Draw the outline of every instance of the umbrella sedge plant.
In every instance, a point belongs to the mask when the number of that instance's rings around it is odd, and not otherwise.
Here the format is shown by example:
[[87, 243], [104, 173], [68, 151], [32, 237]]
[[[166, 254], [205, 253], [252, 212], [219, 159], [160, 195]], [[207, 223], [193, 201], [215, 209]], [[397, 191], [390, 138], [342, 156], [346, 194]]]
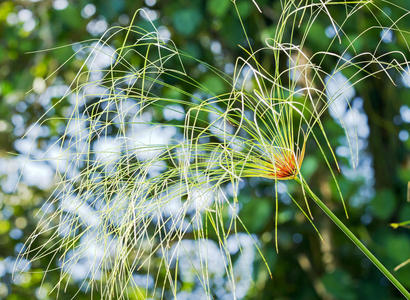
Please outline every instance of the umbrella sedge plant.
[[[309, 54], [303, 49], [311, 28], [319, 14], [327, 15], [337, 34], [328, 47], [344, 38], [343, 27], [350, 17], [362, 9], [370, 11], [380, 9], [371, 1], [343, 1], [335, 2], [309, 1], [282, 1], [282, 10], [275, 34], [266, 40], [263, 48], [254, 50], [234, 0], [232, 1], [249, 45], [242, 47], [243, 56], [237, 58], [232, 76], [178, 49], [172, 40], [164, 40], [152, 22], [149, 29], [135, 25], [135, 19], [145, 11], [139, 10], [128, 27], [111, 27], [97, 43], [85, 42], [80, 50], [90, 52], [65, 95], [55, 106], [69, 100], [71, 107], [65, 120], [65, 131], [51, 147], [59, 149], [59, 157], [47, 158], [60, 161], [65, 166], [57, 171], [58, 185], [45, 206], [54, 209], [45, 209], [37, 229], [28, 240], [22, 256], [34, 261], [46, 258], [51, 262], [46, 272], [61, 272], [60, 280], [54, 288], [57, 293], [62, 291], [73, 276], [73, 268], [86, 257], [93, 256], [80, 287], [108, 299], [128, 298], [131, 294], [140, 299], [178, 298], [183, 278], [182, 262], [194, 271], [195, 281], [207, 298], [215, 298], [215, 284], [209, 267], [213, 258], [207, 255], [208, 240], [215, 241], [222, 259], [221, 268], [227, 283], [221, 288], [235, 299], [243, 297], [237, 294], [238, 273], [228, 245], [230, 239], [242, 231], [248, 234], [269, 271], [269, 266], [256, 238], [248, 231], [246, 221], [239, 217], [240, 205], [239, 197], [241, 184], [252, 178], [263, 178], [271, 181], [275, 206], [275, 247], [278, 252], [278, 181], [294, 181], [300, 186], [303, 196], [301, 200], [289, 195], [294, 203], [321, 238], [310, 208], [312, 204], [319, 206], [325, 213], [407, 298], [408, 293], [402, 285], [360, 241], [312, 190], [303, 174], [303, 160], [308, 147], [318, 148], [337, 188], [347, 218], [348, 212], [334, 172], [340, 168], [321, 120], [331, 104], [348, 87], [343, 85], [333, 98], [326, 93], [329, 78], [342, 71], [350, 70], [349, 87], [362, 82], [369, 77], [403, 70], [408, 64], [403, 53], [393, 53], [397, 58], [392, 61], [386, 61], [387, 54], [355, 53], [353, 39], [343, 54], [324, 51]], [[188, 74], [186, 66], [194, 63], [218, 80], [219, 87], [200, 80], [198, 74]], [[328, 7], [337, 5], [346, 7], [346, 18], [341, 25], [333, 19]], [[188, 255], [184, 245], [187, 240], [193, 241], [196, 260]], [[296, 44], [292, 34], [302, 26], [306, 28]], [[331, 73], [321, 66], [329, 60], [335, 61]], [[108, 67], [96, 64], [101, 57], [109, 58]], [[404, 35], [393, 20], [389, 28]], [[45, 123], [53, 119], [47, 112], [39, 122]], [[145, 274], [147, 279], [137, 283], [136, 274]], [[272, 58], [268, 64], [258, 61], [264, 55]], [[58, 261], [59, 269], [55, 271], [51, 266], [53, 261]], [[112, 46], [119, 35], [122, 41], [117, 47]], [[367, 71], [370, 65], [379, 67], [373, 72]], [[345, 54], [350, 51], [355, 54], [347, 59]], [[46, 242], [37, 242], [43, 236], [47, 237]]]

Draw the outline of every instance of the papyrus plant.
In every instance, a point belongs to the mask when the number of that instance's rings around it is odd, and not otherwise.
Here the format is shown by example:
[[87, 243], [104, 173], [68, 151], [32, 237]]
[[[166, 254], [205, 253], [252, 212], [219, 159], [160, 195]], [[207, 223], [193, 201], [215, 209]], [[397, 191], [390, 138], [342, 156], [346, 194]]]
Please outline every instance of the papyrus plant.
[[[179, 50], [171, 40], [163, 40], [153, 24], [149, 29], [136, 26], [133, 19], [129, 27], [113, 27], [96, 43], [84, 46], [80, 51], [89, 51], [89, 55], [80, 69], [65, 98], [73, 103], [66, 119], [66, 129], [54, 146], [59, 148], [59, 158], [67, 164], [59, 173], [59, 184], [46, 205], [55, 207], [51, 212], [45, 213], [27, 244], [26, 255], [32, 260], [48, 257], [60, 261], [61, 279], [55, 289], [62, 290], [73, 273], [73, 266], [86, 257], [93, 256], [81, 288], [89, 288], [108, 299], [127, 298], [131, 293], [140, 298], [176, 298], [180, 290], [180, 261], [186, 257], [183, 240], [193, 241], [198, 260], [190, 263], [198, 283], [209, 299], [216, 297], [209, 267], [213, 258], [206, 254], [206, 241], [211, 238], [218, 244], [226, 280], [225, 291], [237, 299], [237, 273], [227, 243], [240, 229], [246, 232], [246, 221], [238, 217], [240, 185], [251, 177], [271, 179], [275, 207], [275, 244], [278, 252], [278, 182], [291, 180], [298, 183], [304, 197], [300, 199], [291, 198], [319, 234], [314, 225], [310, 205], [317, 204], [407, 298], [409, 293], [313, 192], [301, 171], [307, 143], [318, 148], [339, 191], [341, 202], [346, 208], [333, 169], [339, 168], [321, 118], [334, 100], [326, 94], [327, 79], [347, 69], [351, 71], [350, 85], [354, 85], [380, 73], [388, 74], [393, 70], [402, 70], [407, 60], [400, 52], [393, 62], [371, 53], [356, 53], [347, 59], [345, 53], [318, 52], [309, 54], [303, 49], [310, 28], [319, 14], [326, 14], [337, 33], [332, 44], [343, 36], [343, 24], [336, 24], [327, 6], [344, 5], [347, 12], [346, 21], [359, 10], [378, 8], [371, 1], [283, 1], [281, 16], [275, 35], [266, 39], [264, 48], [254, 49], [250, 42], [236, 62], [232, 76]], [[185, 67], [187, 63], [200, 65], [201, 70], [218, 79], [218, 88], [187, 72]], [[302, 23], [306, 29], [297, 45], [290, 34]], [[136, 273], [151, 276], [153, 283], [146, 281], [144, 289], [135, 279]], [[331, 72], [325, 70], [320, 64], [330, 59], [337, 61]], [[258, 61], [261, 52], [272, 57], [268, 64]], [[111, 44], [118, 35], [122, 37], [122, 44], [114, 49]], [[108, 67], [97, 64], [101, 56], [109, 59]], [[40, 245], [35, 240], [46, 233], [48, 241]], [[265, 255], [258, 247], [257, 241], [250, 234], [262, 259]], [[368, 73], [368, 65], [378, 66], [377, 71]], [[240, 19], [245, 33], [246, 24]], [[398, 30], [393, 22], [390, 29]], [[341, 85], [340, 94], [347, 87]]]

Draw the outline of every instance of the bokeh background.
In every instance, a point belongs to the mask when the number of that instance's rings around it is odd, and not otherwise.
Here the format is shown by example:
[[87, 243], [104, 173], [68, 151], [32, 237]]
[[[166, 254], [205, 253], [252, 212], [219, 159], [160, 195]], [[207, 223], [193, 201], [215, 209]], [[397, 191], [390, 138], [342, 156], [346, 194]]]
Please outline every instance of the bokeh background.
[[[48, 77], [79, 49], [79, 41], [99, 38], [109, 27], [116, 25], [127, 26], [137, 8], [145, 7], [148, 15], [138, 14], [136, 23], [143, 26], [149, 18], [154, 21], [164, 39], [171, 39], [184, 51], [231, 74], [236, 56], [245, 55], [238, 45], [246, 46], [245, 37], [229, 0], [181, 0], [163, 1], [107, 0], [103, 1], [31, 0], [0, 1], [0, 299], [56, 299], [56, 293], [51, 291], [58, 278], [58, 272], [51, 273], [42, 281], [47, 261], [23, 261], [15, 266], [16, 258], [26, 239], [36, 226], [38, 213], [54, 187], [56, 164], [51, 161], [35, 160], [36, 154], [44, 151], [65, 129], [64, 121], [57, 118], [44, 124], [35, 124], [44, 113], [62, 117], [71, 104], [67, 99], [53, 107], [65, 93], [87, 53], [77, 54], [56, 73]], [[410, 219], [410, 203], [406, 202], [407, 184], [410, 179], [409, 125], [410, 121], [410, 70], [391, 73], [395, 86], [383, 74], [355, 87], [349, 87], [346, 75], [338, 72], [328, 84], [328, 93], [336, 93], [340, 86], [347, 85], [331, 110], [324, 117], [324, 124], [342, 167], [342, 172], [337, 177], [349, 206], [350, 219], [344, 221], [390, 270], [410, 257], [409, 228], [389, 228], [390, 222], [402, 222]], [[240, 192], [241, 216], [257, 239], [273, 273], [273, 279], [269, 278], [265, 265], [258, 255], [252, 251], [244, 264], [240, 299], [402, 299], [381, 274], [320, 211], [314, 208], [315, 221], [326, 241], [321, 242], [311, 226], [291, 203], [285, 192], [290, 191], [297, 197], [302, 197], [292, 184], [280, 184], [279, 255], [274, 250], [274, 204], [271, 184], [266, 181], [252, 181]], [[261, 47], [265, 38], [272, 36], [280, 11], [280, 1], [257, 0], [264, 13], [260, 14], [250, 0], [239, 0], [237, 4], [254, 48]], [[344, 217], [343, 209], [334, 185], [318, 150], [309, 144], [303, 169], [312, 187], [339, 217]], [[391, 30], [376, 28], [354, 42], [358, 53], [377, 48], [378, 55], [399, 49], [410, 59], [406, 42], [410, 42], [409, 34], [400, 35]], [[308, 53], [326, 49], [335, 34], [328, 17], [320, 14], [313, 26], [304, 50]], [[72, 279], [64, 292], [60, 292], [60, 299], [90, 299], [90, 292], [79, 286], [86, 275], [87, 261], [75, 266]], [[347, 36], [354, 38], [367, 28], [378, 25], [369, 11], [364, 10], [351, 18], [344, 28]], [[380, 10], [374, 9], [376, 17], [390, 25], [387, 16], [394, 20], [406, 12], [383, 1], [374, 1]], [[221, 82], [196, 64], [188, 64], [187, 70], [217, 90]], [[350, 152], [340, 120], [345, 123], [348, 133], [358, 137], [353, 141], [358, 150], [358, 167], [352, 168]], [[410, 289], [410, 264], [394, 273]], [[192, 299], [197, 296], [192, 284], [185, 282], [181, 299]], [[330, 51], [341, 53], [347, 46], [347, 39], [332, 44]], [[345, 7], [335, 7], [331, 14], [340, 21], [345, 15]], [[406, 16], [399, 23], [401, 29], [410, 31], [410, 17]], [[410, 10], [409, 0], [394, 0], [395, 4]], [[51, 51], [32, 51], [67, 46]], [[13, 268], [24, 272], [13, 275]], [[58, 261], [52, 261], [52, 267], [58, 267]], [[267, 54], [261, 61], [270, 60]], [[326, 66], [331, 73], [332, 64]], [[347, 109], [346, 99], [352, 108]], [[294, 34], [304, 30], [303, 26]]]

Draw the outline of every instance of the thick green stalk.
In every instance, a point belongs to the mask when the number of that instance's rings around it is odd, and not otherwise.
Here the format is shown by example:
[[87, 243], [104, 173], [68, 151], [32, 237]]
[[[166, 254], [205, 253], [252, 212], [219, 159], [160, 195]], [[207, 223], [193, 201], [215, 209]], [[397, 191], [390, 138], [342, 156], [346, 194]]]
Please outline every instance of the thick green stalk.
[[[315, 202], [327, 215], [350, 239], [369, 259], [392, 283], [407, 299], [410, 299], [410, 293], [406, 289], [389, 271], [366, 247], [344, 224], [320, 199], [316, 196], [307, 184], [303, 180], [303, 187], [307, 193]], [[301, 180], [298, 178], [294, 179], [300, 184], [302, 184]]]

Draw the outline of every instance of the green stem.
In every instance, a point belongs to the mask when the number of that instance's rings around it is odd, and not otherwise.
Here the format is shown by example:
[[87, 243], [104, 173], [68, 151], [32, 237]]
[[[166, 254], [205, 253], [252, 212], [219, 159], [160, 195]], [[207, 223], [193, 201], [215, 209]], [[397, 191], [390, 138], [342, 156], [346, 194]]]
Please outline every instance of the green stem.
[[[303, 186], [305, 190], [308, 194], [315, 202], [327, 215], [351, 240], [368, 258], [392, 283], [407, 299], [410, 299], [410, 293], [406, 289], [389, 271], [366, 247], [344, 224], [320, 199], [316, 196], [303, 179]], [[300, 184], [302, 184], [301, 180], [298, 178], [294, 179]]]

